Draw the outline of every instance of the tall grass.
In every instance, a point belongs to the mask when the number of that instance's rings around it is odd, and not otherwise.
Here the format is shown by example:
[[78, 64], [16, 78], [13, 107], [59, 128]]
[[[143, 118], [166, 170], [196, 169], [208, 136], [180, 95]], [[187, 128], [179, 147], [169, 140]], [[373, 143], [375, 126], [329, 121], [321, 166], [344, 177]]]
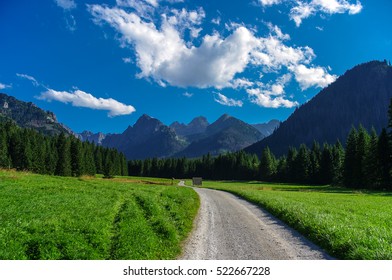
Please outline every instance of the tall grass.
[[174, 259], [181, 251], [181, 244], [192, 228], [192, 221], [200, 204], [197, 195], [192, 189], [171, 186], [171, 180], [144, 180], [123, 177], [110, 180], [90, 177], [74, 178], [47, 176], [11, 171], [0, 170], [0, 259], [170, 259]]

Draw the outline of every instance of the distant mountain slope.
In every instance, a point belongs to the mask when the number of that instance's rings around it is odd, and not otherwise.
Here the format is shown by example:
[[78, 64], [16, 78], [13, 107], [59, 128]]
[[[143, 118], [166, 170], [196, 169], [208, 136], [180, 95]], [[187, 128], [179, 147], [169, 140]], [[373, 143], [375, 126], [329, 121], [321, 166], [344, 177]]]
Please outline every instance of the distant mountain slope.
[[172, 123], [169, 127], [173, 129], [176, 133], [179, 136], [183, 136], [183, 137], [196, 134], [204, 133], [209, 124], [208, 120], [205, 117], [202, 116], [194, 118], [188, 125], [182, 123], [176, 122]]
[[387, 126], [387, 113], [389, 104], [392, 97], [392, 67], [385, 62], [373, 61], [356, 66], [347, 72], [305, 104], [299, 108], [284, 122], [280, 126], [272, 135], [253, 145], [244, 150], [250, 153], [255, 153], [260, 155], [265, 146], [269, 146], [272, 151], [277, 155], [281, 155], [287, 152], [289, 146], [299, 146], [302, 142], [310, 146], [314, 139], [321, 143], [326, 142], [333, 143], [338, 139], [344, 143], [350, 129], [353, 125], [357, 126], [361, 124], [368, 129], [375, 128], [378, 133], [382, 128]]
[[178, 156], [193, 157], [198, 157], [209, 153], [212, 155], [216, 155], [224, 152], [235, 151], [239, 150], [265, 137], [254, 127], [240, 120], [225, 114], [216, 121], [207, 127], [205, 132], [197, 137], [198, 139], [193, 142], [186, 148], [176, 155]]
[[25, 128], [31, 128], [48, 135], [54, 135], [59, 134], [63, 132], [67, 134], [74, 134], [71, 130], [62, 124], [59, 123], [54, 113], [40, 109], [34, 104], [30, 102], [26, 102], [18, 100], [14, 97], [7, 95], [3, 93], [0, 93], [0, 121], [8, 120], [12, 120], [19, 126]]
[[278, 120], [272, 120], [267, 123], [257, 124], [253, 124], [252, 126], [254, 127], [266, 137], [270, 135], [279, 127], [280, 123], [280, 121]]
[[129, 126], [122, 134], [111, 134], [106, 136], [102, 143], [103, 146], [111, 147], [115, 148], [124, 153], [128, 159], [142, 159], [156, 157], [168, 157], [182, 150], [187, 145], [175, 134], [174, 130], [165, 125], [158, 120], [147, 115], [143, 115], [138, 120], [133, 127]]
[[106, 137], [107, 135], [101, 132], [95, 133], [88, 131], [83, 131], [82, 133], [78, 133], [77, 136], [80, 140], [85, 141], [89, 141], [90, 143], [94, 143], [100, 145], [101, 145], [103, 141]]

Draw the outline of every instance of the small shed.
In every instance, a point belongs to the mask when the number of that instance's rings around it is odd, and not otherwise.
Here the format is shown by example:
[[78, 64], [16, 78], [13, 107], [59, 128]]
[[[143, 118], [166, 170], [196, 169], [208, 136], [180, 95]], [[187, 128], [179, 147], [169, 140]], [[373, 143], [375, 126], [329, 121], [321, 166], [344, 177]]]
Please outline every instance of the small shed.
[[202, 186], [202, 177], [193, 177], [192, 180], [192, 185], [195, 186]]

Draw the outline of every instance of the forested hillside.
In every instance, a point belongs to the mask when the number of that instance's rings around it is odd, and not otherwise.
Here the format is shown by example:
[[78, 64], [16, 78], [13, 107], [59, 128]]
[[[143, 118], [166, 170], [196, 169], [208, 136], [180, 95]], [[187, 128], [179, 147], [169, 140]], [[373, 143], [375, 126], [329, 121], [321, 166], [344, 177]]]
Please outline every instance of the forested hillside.
[[88, 142], [83, 142], [72, 136], [66, 136], [63, 132], [56, 136], [48, 136], [31, 129], [17, 127], [12, 121], [7, 122], [0, 122], [0, 168], [14, 168], [18, 170], [26, 170], [42, 174], [65, 176], [70, 176], [93, 175], [97, 173], [104, 174], [107, 178], [116, 175], [127, 175], [127, 163], [124, 155], [113, 149], [106, 148], [92, 144]]
[[387, 62], [373, 61], [359, 65], [348, 71], [334, 82], [324, 89], [311, 100], [297, 109], [287, 120], [283, 122], [275, 132], [270, 136], [251, 146], [246, 148], [246, 152], [260, 154], [267, 145], [273, 153], [280, 156], [286, 153], [290, 146], [298, 148], [302, 144], [311, 147], [314, 140], [322, 143], [326, 142], [333, 145], [338, 139], [344, 144], [352, 126], [359, 127], [360, 124], [369, 131], [374, 127], [378, 135], [383, 128], [387, 126], [388, 119], [387, 114], [389, 102], [392, 97], [392, 67]]
[[[374, 128], [370, 133], [361, 125], [357, 128], [352, 127], [345, 144], [345, 149], [339, 141], [332, 145], [327, 143], [321, 145], [315, 140], [309, 149], [306, 144], [301, 144], [299, 149], [291, 147], [286, 154], [277, 158], [267, 146], [259, 155], [246, 153], [242, 151], [212, 157], [208, 154], [198, 159], [149, 159], [142, 161], [129, 161], [129, 174], [140, 176], [150, 176], [187, 178], [195, 176], [200, 176], [207, 179], [224, 180], [256, 180], [310, 184], [331, 184], [354, 188], [364, 188], [384, 190], [392, 190], [392, 152], [391, 148], [392, 138], [392, 133], [388, 133], [385, 127], [378, 136]], [[392, 127], [392, 100], [389, 109], [389, 131]]]

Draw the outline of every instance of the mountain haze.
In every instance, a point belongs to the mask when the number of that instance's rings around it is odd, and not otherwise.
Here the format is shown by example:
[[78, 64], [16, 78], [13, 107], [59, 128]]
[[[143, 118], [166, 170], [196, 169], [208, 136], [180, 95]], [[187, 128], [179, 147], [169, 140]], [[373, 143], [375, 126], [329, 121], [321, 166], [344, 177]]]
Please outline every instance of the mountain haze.
[[392, 94], [392, 67], [386, 62], [372, 61], [357, 66], [348, 71], [334, 82], [324, 89], [311, 100], [299, 108], [285, 121], [280, 126], [272, 135], [256, 143], [244, 150], [250, 153], [255, 153], [260, 155], [263, 149], [268, 146], [275, 155], [281, 155], [287, 152], [290, 146], [297, 147], [303, 143], [310, 146], [314, 140], [323, 143], [323, 142], [334, 143], [338, 140], [344, 143], [349, 132], [352, 126], [358, 127], [361, 123], [369, 131], [373, 126], [379, 134], [382, 128], [387, 126], [388, 118], [388, 108]]
[[201, 134], [199, 133], [204, 133], [207, 128], [209, 124], [208, 120], [204, 117], [200, 116], [195, 118], [187, 125], [182, 123], [177, 122], [173, 122], [169, 127], [173, 129], [176, 133], [177, 135], [185, 137], [190, 135]]
[[280, 123], [280, 121], [278, 120], [272, 120], [267, 123], [257, 124], [252, 124], [253, 128], [254, 127], [266, 137], [270, 135], [279, 127]]
[[170, 128], [158, 120], [147, 115], [142, 115], [137, 121], [134, 126], [130, 126], [121, 134], [111, 134], [106, 136], [102, 143], [103, 146], [115, 148], [124, 153], [128, 159], [141, 159], [155, 157], [168, 157], [180, 151], [185, 147], [186, 143], [177, 136], [173, 129]]
[[106, 138], [107, 134], [105, 134], [101, 132], [95, 133], [88, 131], [83, 131], [82, 133], [78, 133], [77, 136], [79, 139], [83, 141], [87, 141], [91, 143], [96, 143], [94, 144], [102, 145], [103, 140]]
[[176, 155], [178, 156], [193, 157], [198, 157], [209, 153], [212, 155], [217, 155], [221, 153], [237, 151], [265, 137], [254, 127], [240, 120], [226, 114], [207, 127], [205, 132], [193, 138], [199, 139], [193, 142], [186, 148]]

